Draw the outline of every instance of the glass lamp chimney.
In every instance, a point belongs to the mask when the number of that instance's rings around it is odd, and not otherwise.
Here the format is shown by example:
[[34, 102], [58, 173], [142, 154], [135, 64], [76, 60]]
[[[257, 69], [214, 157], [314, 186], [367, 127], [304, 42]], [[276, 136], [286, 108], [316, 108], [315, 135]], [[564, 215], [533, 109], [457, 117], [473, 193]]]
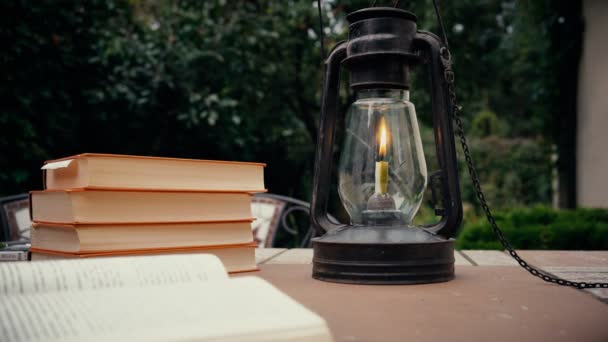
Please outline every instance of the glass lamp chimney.
[[350, 216], [352, 225], [409, 225], [420, 206], [427, 182], [427, 172], [414, 105], [409, 100], [409, 91], [390, 89], [371, 89], [359, 91], [357, 95], [357, 101], [352, 104], [347, 114], [345, 135], [338, 170], [338, 192], [342, 202]]

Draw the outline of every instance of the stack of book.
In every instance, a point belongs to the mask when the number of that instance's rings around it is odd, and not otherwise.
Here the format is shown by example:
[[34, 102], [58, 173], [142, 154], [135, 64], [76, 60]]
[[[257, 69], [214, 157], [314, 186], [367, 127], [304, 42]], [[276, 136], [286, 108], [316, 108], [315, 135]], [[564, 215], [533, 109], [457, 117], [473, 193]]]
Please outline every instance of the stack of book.
[[32, 260], [132, 255], [195, 253], [208, 253], [219, 256], [229, 272], [256, 270], [255, 246], [251, 229], [251, 198], [253, 193], [265, 191], [263, 175], [264, 164], [99, 154], [83, 154], [46, 162], [43, 168], [44, 191], [30, 192], [30, 212], [34, 223], [32, 231]]

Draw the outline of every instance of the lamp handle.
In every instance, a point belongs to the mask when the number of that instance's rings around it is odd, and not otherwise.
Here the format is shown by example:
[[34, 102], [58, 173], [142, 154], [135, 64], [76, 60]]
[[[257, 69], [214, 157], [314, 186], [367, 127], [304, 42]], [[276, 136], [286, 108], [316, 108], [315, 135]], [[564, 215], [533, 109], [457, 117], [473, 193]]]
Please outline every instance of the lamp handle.
[[443, 62], [442, 49], [443, 45], [439, 38], [432, 33], [425, 31], [418, 31], [415, 36], [414, 47], [423, 53], [429, 72], [431, 92], [434, 133], [438, 163], [441, 171], [441, 193], [443, 209], [442, 218], [438, 223], [424, 228], [429, 231], [447, 238], [454, 237], [459, 230], [462, 219], [462, 205], [460, 193], [458, 172], [452, 122], [452, 109], [444, 74], [445, 69]]
[[310, 213], [311, 223], [314, 229], [316, 236], [320, 236], [329, 231], [340, 227], [341, 225], [330, 220], [327, 210], [327, 205], [329, 194], [333, 156], [334, 136], [338, 113], [340, 78], [340, 67], [341, 63], [346, 57], [346, 42], [339, 42], [330, 53], [325, 63], [325, 77], [322, 98], [322, 102], [316, 153], [313, 183], [313, 189]]

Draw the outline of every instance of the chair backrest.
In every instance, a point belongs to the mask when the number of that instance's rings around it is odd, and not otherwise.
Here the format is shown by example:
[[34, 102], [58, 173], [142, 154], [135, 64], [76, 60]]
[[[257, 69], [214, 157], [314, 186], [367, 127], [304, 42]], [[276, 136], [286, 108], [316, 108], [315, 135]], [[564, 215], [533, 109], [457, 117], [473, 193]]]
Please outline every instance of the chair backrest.
[[18, 195], [0, 198], [0, 215], [2, 227], [0, 234], [0, 241], [15, 241], [23, 239], [29, 239], [30, 228], [32, 223], [30, 219], [29, 206], [29, 197], [27, 193]]
[[263, 247], [267, 248], [272, 246], [278, 228], [280, 224], [281, 213], [282, 213], [285, 206], [285, 202], [266, 196], [257, 195], [253, 197], [251, 206], [253, 215], [256, 219], [252, 224], [252, 228], [254, 239], [258, 244], [258, 247]]
[[303, 231], [289, 222], [293, 219], [292, 215], [297, 212], [301, 212], [308, 216], [310, 207], [309, 203], [289, 197], [272, 194], [264, 193], [253, 196], [252, 205], [253, 216], [257, 218], [252, 225], [254, 237], [259, 247], [293, 247], [293, 244], [289, 246], [277, 246], [277, 237], [281, 234], [286, 234], [292, 236], [296, 240], [295, 244], [300, 247], [309, 247], [312, 236], [312, 230], [309, 224]]

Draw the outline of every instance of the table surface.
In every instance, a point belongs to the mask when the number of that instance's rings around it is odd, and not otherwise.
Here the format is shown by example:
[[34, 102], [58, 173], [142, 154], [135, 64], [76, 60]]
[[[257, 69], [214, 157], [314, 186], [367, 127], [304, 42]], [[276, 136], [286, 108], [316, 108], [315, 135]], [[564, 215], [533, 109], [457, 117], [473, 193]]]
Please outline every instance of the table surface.
[[[443, 339], [454, 341], [515, 341], [519, 342], [551, 340], [560, 341], [608, 341], [608, 289], [595, 289], [579, 290], [547, 283], [530, 275], [513, 261], [508, 254], [500, 251], [456, 251], [456, 278], [452, 281], [440, 284], [389, 286], [351, 285], [322, 282], [311, 278], [312, 249], [258, 249], [255, 254], [261, 270], [256, 275], [269, 281], [289, 295], [326, 319], [336, 341], [436, 341]], [[544, 270], [568, 279], [586, 281], [608, 281], [608, 251], [518, 251], [523, 258]]]

